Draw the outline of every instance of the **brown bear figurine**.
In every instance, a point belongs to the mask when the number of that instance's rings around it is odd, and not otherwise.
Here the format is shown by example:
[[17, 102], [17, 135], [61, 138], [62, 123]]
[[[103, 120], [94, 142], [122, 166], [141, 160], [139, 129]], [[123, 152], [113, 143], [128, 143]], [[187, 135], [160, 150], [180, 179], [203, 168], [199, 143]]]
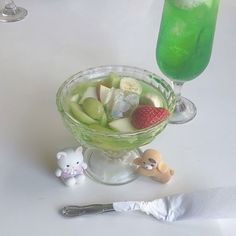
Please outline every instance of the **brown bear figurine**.
[[161, 156], [159, 152], [153, 149], [147, 149], [143, 154], [142, 156], [137, 158], [134, 160], [134, 164], [138, 165], [137, 172], [141, 175], [148, 176], [152, 178], [154, 180], [163, 183], [167, 183], [171, 178], [174, 173], [175, 172], [171, 169], [162, 161]]

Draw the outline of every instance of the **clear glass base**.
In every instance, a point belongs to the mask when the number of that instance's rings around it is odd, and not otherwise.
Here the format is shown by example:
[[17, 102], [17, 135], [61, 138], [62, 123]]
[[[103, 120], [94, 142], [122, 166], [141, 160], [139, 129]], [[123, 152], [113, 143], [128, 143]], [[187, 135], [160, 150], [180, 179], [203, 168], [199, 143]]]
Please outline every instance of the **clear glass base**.
[[137, 149], [125, 152], [113, 153], [105, 152], [98, 149], [89, 148], [84, 151], [84, 161], [87, 163], [88, 167], [86, 170], [87, 175], [94, 180], [104, 184], [111, 185], [119, 185], [128, 183], [136, 179], [138, 176], [136, 173], [136, 165], [133, 164], [133, 160], [141, 155], [141, 150]]
[[187, 123], [187, 122], [192, 120], [196, 115], [197, 111], [196, 107], [191, 101], [184, 97], [180, 97], [180, 98], [176, 103], [175, 109], [170, 118], [169, 123], [176, 124], [180, 124]]
[[21, 7], [16, 7], [14, 3], [8, 3], [10, 4], [6, 4], [4, 8], [0, 10], [0, 21], [3, 22], [14, 22], [19, 21], [25, 18], [25, 17], [28, 13], [27, 10]]

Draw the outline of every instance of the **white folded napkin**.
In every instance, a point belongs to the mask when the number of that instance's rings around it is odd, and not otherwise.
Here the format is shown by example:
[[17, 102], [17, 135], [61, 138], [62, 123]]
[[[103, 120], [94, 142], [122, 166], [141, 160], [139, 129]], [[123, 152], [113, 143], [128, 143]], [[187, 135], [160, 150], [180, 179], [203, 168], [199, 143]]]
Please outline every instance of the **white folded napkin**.
[[211, 219], [232, 218], [236, 218], [236, 186], [232, 187], [224, 187], [189, 193], [178, 194], [154, 200], [149, 202], [141, 201], [113, 202], [113, 207], [115, 211], [122, 212], [138, 210], [144, 212], [153, 216], [159, 220], [172, 222], [172, 221], [192, 219]]

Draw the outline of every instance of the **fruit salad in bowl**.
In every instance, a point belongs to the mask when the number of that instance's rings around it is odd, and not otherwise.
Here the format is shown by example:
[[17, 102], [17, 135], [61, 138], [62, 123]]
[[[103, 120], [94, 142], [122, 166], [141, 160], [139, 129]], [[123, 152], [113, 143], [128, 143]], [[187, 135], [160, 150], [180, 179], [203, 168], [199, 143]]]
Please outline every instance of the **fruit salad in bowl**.
[[84, 148], [84, 159], [88, 166], [86, 171], [89, 176], [98, 181], [107, 184], [123, 184], [136, 179], [135, 168], [132, 163], [135, 158], [140, 155], [139, 147], [149, 143], [166, 127], [170, 115], [173, 111], [175, 104], [175, 96], [171, 87], [168, 82], [154, 74], [145, 70], [133, 67], [125, 66], [102, 66], [100, 67], [92, 68], [78, 73], [66, 80], [59, 89], [57, 95], [57, 105], [66, 126]]

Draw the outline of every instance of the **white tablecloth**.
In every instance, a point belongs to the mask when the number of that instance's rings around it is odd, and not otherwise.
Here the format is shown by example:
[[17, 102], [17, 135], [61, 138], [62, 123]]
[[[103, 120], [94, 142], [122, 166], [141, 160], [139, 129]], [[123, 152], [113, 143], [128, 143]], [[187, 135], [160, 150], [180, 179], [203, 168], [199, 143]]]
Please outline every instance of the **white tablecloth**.
[[123, 214], [108, 213], [103, 215], [68, 219], [63, 218], [57, 211], [64, 205], [77, 204], [103, 203], [127, 200], [150, 200], [170, 194], [222, 186], [231, 186], [236, 184], [236, 150], [235, 146], [236, 122], [235, 104], [236, 100], [235, 58], [236, 48], [236, 2], [232, 0], [221, 1], [213, 50], [211, 60], [206, 70], [196, 79], [186, 84], [183, 91], [184, 95], [194, 101], [198, 109], [197, 117], [191, 122], [184, 125], [171, 125], [151, 143], [145, 147], [157, 148], [163, 155], [166, 162], [176, 171], [171, 182], [165, 185], [143, 178], [122, 186], [106, 186], [87, 179], [84, 185], [74, 189], [66, 188], [54, 175], [56, 164], [56, 152], [60, 149], [77, 143], [64, 127], [56, 108], [55, 95], [58, 88], [64, 80], [74, 73], [89, 67], [108, 64], [121, 64], [137, 66], [162, 75], [155, 62], [155, 47], [161, 16], [163, 1], [145, 0], [96, 1], [88, 0], [40, 0], [16, 0], [16, 4], [25, 7], [29, 13], [23, 21], [12, 23], [0, 23], [0, 106], [1, 110], [0, 121], [0, 232], [0, 236], [31, 235], [37, 236], [46, 235], [111, 235], [116, 236], [129, 233], [129, 235], [196, 235], [233, 236], [236, 232], [236, 220], [200, 221], [185, 221], [171, 224], [159, 223], [154, 219], [138, 212]]

